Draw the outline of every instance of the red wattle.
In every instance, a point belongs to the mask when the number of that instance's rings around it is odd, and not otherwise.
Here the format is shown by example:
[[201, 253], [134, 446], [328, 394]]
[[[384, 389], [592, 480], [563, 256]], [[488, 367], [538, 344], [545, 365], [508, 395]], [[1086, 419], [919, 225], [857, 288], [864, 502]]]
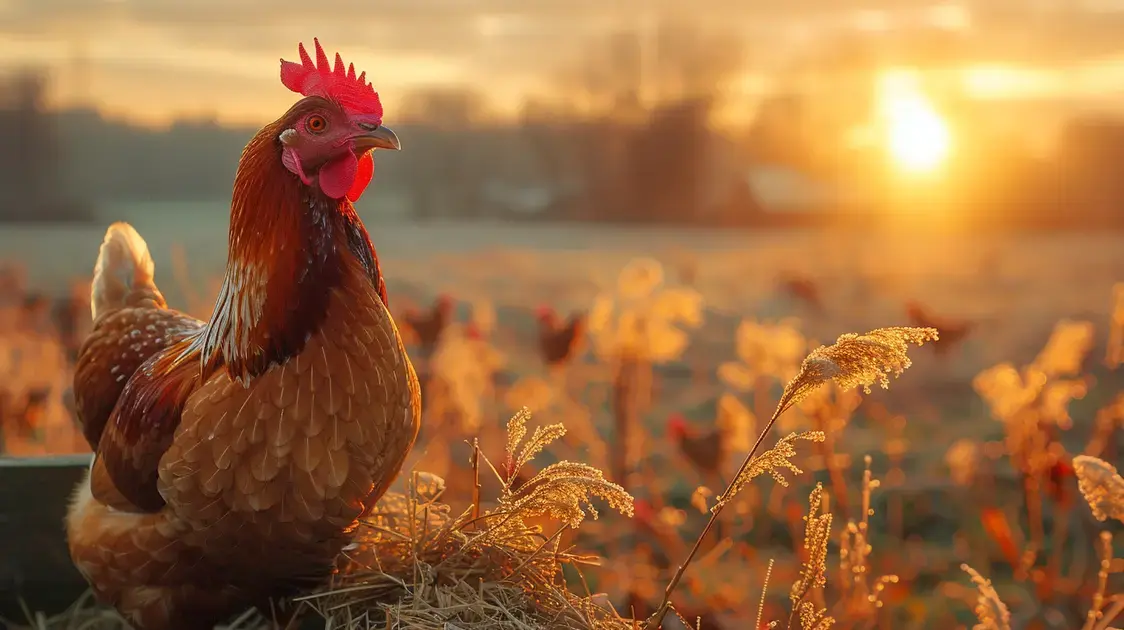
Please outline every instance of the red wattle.
[[345, 156], [333, 160], [323, 165], [319, 172], [319, 185], [324, 194], [333, 199], [343, 198], [353, 188], [358, 170], [358, 160], [352, 152], [348, 151]]
[[347, 194], [348, 199], [353, 202], [358, 201], [373, 178], [374, 168], [372, 154], [369, 150], [358, 159], [357, 171], [350, 189]]

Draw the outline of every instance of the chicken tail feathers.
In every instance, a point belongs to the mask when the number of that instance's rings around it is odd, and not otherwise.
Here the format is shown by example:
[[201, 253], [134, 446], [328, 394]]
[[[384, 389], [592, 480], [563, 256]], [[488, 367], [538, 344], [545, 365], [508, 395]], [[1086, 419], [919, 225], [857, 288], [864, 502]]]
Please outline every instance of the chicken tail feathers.
[[96, 262], [91, 290], [91, 316], [95, 322], [105, 314], [127, 306], [138, 306], [145, 305], [163, 308], [166, 304], [154, 281], [154, 263], [146, 243], [130, 224], [117, 221], [108, 228]]

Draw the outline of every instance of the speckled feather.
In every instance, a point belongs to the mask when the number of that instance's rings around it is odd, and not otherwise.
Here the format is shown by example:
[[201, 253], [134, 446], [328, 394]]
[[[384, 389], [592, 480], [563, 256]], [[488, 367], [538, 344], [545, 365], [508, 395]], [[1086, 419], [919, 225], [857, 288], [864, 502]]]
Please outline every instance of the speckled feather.
[[199, 332], [205, 324], [201, 321], [174, 310], [152, 304], [118, 309], [101, 316], [80, 349], [75, 376], [75, 406], [84, 434], [92, 449], [96, 450], [106, 423], [129, 379], [143, 363], [162, 350]]

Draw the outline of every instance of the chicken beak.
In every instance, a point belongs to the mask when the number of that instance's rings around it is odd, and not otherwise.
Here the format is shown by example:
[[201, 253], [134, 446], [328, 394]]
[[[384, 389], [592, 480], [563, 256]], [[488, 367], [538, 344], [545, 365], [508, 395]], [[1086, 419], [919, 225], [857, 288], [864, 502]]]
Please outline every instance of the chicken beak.
[[367, 123], [358, 123], [362, 132], [353, 137], [356, 152], [361, 152], [373, 149], [400, 150], [401, 146], [398, 137], [389, 127]]

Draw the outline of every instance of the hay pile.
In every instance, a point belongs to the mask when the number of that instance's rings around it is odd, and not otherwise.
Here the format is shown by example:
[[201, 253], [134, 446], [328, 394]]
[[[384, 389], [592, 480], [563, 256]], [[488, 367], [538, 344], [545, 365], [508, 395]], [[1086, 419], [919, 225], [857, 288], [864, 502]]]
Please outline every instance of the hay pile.
[[[587, 516], [598, 516], [590, 500], [596, 496], [624, 514], [632, 515], [633, 498], [592, 466], [570, 462], [552, 464], [516, 488], [510, 484], [522, 467], [566, 431], [562, 425], [539, 426], [527, 439], [528, 410], [524, 409], [509, 421], [505, 460], [498, 467], [474, 450], [473, 474], [494, 474], [501, 481], [500, 495], [487, 503], [495, 506], [485, 511], [478, 495], [464, 512], [454, 517], [449, 506], [439, 502], [445, 482], [435, 475], [417, 472], [408, 475], [405, 492], [388, 492], [361, 526], [358, 539], [341, 554], [338, 577], [324, 590], [298, 599], [326, 620], [328, 629], [506, 630], [557, 629], [580, 630], [627, 630], [635, 626], [608, 607], [571, 591], [563, 581], [562, 566], [594, 563], [592, 558], [580, 556], [561, 546], [561, 533], [579, 527]], [[124, 630], [129, 627], [112, 611], [91, 605], [85, 597], [69, 611], [52, 619], [30, 614], [26, 627]], [[252, 630], [273, 625], [252, 611], [239, 618], [228, 630]], [[551, 536], [530, 522], [545, 517], [555, 520], [562, 526]]]
[[[522, 466], [565, 432], [562, 425], [540, 426], [525, 440], [530, 414], [524, 409], [509, 422], [506, 457], [499, 469], [476, 451], [473, 472], [497, 475], [502, 488], [493, 508], [481, 514], [479, 497], [462, 514], [452, 517], [449, 506], [438, 502], [445, 483], [438, 477], [424, 473], [412, 473], [406, 493], [387, 493], [365, 524], [359, 540], [341, 558], [339, 578], [324, 592], [300, 598], [326, 619], [330, 628], [415, 628], [421, 630], [525, 630], [535, 628], [590, 630], [633, 628], [633, 623], [587, 597], [573, 594], [562, 580], [562, 565], [590, 563], [590, 558], [579, 556], [560, 546], [561, 532], [580, 526], [587, 514], [597, 517], [589, 499], [599, 497], [615, 509], [631, 516], [633, 500], [621, 487], [605, 479], [600, 471], [584, 464], [560, 462], [547, 467], [517, 488], [510, 485]], [[563, 527], [550, 537], [528, 522], [543, 516], [558, 520]]]

